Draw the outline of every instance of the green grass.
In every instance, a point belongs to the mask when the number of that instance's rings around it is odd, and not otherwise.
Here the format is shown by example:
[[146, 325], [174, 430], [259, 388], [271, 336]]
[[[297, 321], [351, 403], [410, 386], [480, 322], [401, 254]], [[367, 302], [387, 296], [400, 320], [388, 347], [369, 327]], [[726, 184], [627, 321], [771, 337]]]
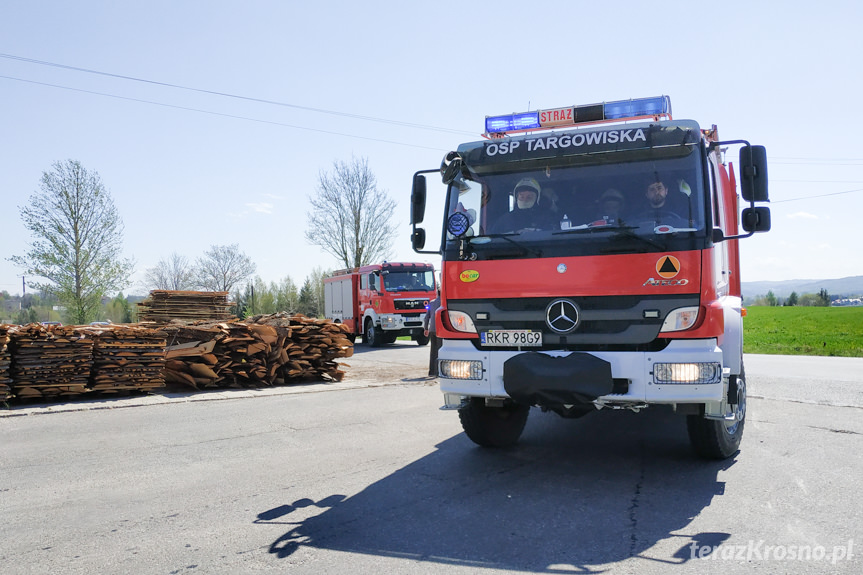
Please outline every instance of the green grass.
[[748, 314], [744, 319], [744, 353], [795, 355], [807, 355], [857, 357], [863, 357], [863, 307], [773, 307], [753, 306], [747, 308]]

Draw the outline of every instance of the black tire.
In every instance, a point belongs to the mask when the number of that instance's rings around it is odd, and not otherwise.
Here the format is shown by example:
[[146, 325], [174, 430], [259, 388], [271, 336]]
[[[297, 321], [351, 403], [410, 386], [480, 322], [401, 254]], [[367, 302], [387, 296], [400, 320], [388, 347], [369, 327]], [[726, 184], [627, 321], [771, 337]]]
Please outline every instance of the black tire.
[[424, 346], [428, 344], [430, 339], [429, 336], [424, 335], [419, 335], [413, 337], [414, 341], [420, 346]]
[[516, 444], [522, 433], [529, 414], [530, 406], [512, 402], [500, 407], [486, 407], [484, 398], [470, 398], [467, 405], [459, 409], [459, 417], [465, 434], [475, 443], [484, 447], [507, 447]]
[[691, 444], [696, 454], [706, 459], [726, 459], [738, 452], [744, 429], [746, 409], [746, 385], [744, 373], [741, 366], [741, 373], [737, 378], [737, 404], [732, 407], [737, 418], [734, 422], [730, 422], [706, 419], [701, 415], [691, 415], [687, 417], [687, 427]]
[[398, 334], [396, 333], [389, 333], [383, 332], [383, 334], [381, 337], [383, 343], [390, 344], [395, 343], [398, 338]]
[[373, 321], [370, 318], [366, 320], [364, 334], [365, 343], [371, 347], [380, 347], [383, 343], [383, 335], [379, 329], [375, 326]]

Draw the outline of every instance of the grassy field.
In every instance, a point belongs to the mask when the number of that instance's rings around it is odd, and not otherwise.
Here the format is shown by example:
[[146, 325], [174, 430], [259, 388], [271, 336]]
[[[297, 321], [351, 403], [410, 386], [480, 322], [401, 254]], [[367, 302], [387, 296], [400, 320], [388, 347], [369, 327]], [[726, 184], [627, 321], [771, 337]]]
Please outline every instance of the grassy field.
[[773, 307], [753, 306], [747, 308], [748, 314], [744, 319], [744, 353], [796, 355], [810, 355], [856, 357], [863, 357], [863, 307]]

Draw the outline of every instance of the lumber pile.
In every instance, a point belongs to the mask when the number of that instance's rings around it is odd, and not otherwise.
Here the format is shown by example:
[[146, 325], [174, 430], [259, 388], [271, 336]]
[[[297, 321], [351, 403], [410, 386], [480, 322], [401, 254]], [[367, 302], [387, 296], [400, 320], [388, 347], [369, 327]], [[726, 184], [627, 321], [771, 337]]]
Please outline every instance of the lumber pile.
[[0, 324], [0, 401], [4, 401], [12, 397], [12, 382], [9, 371], [11, 358], [8, 346], [8, 330], [13, 326], [6, 324]]
[[344, 326], [325, 320], [308, 318], [300, 314], [292, 316], [282, 313], [253, 317], [244, 322], [194, 322], [190, 324], [172, 323], [161, 328], [168, 342], [166, 354], [165, 381], [186, 385], [196, 389], [282, 385], [297, 381], [316, 379], [339, 381], [345, 376], [336, 359], [350, 357], [353, 353], [353, 345], [347, 337]]
[[164, 374], [166, 341], [163, 333], [153, 328], [137, 325], [110, 325], [90, 328], [85, 331], [93, 337], [93, 364], [91, 372], [89, 390], [103, 394], [108, 394], [126, 391], [136, 391], [149, 392], [165, 386]]
[[175, 291], [171, 290], [151, 290], [148, 298], [138, 304], [138, 321], [145, 322], [167, 323], [173, 320], [190, 321], [227, 321], [235, 319], [227, 309], [234, 304], [228, 301], [228, 292]]
[[13, 392], [18, 399], [80, 395], [86, 392], [92, 363], [93, 339], [87, 335], [83, 329], [75, 326], [43, 325], [34, 323], [23, 326], [15, 326], [8, 330], [11, 359], [10, 373], [13, 381]]
[[173, 321], [165, 325], [139, 324], [96, 326], [68, 326], [31, 324], [24, 326], [0, 325], [0, 399], [49, 399], [83, 395], [87, 393], [112, 394], [130, 391], [152, 391], [173, 382], [196, 389], [272, 386], [311, 380], [339, 381], [346, 375], [337, 359], [353, 356], [353, 346], [343, 325], [327, 320], [281, 313], [250, 318], [246, 321]]
[[290, 315], [286, 313], [258, 316], [247, 319], [253, 330], [258, 326], [266, 326], [278, 329], [288, 329], [288, 335], [279, 357], [281, 371], [285, 380], [323, 379], [329, 381], [341, 381], [345, 374], [336, 359], [352, 357], [353, 353], [353, 344], [347, 337], [348, 328], [344, 325], [335, 323], [332, 320], [309, 318], [301, 314]]

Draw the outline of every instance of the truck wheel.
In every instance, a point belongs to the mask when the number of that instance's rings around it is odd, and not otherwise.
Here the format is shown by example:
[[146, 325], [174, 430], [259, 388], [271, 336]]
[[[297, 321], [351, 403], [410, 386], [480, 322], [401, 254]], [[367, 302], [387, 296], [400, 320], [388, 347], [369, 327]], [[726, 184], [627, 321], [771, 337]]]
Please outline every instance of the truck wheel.
[[530, 406], [513, 402], [497, 407], [486, 406], [484, 398], [470, 398], [469, 403], [458, 410], [461, 423], [464, 431], [469, 438], [478, 445], [485, 447], [505, 447], [513, 445], [517, 442], [524, 429], [529, 413]]
[[428, 344], [429, 342], [429, 336], [427, 336], [423, 334], [419, 335], [413, 337], [414, 341], [420, 346], [424, 346]]
[[379, 347], [383, 344], [382, 335], [371, 319], [367, 319], [365, 326], [364, 337], [366, 343], [371, 347]]
[[737, 380], [737, 404], [733, 406], [733, 412], [736, 416], [735, 420], [730, 422], [726, 421], [709, 420], [700, 415], [691, 415], [687, 417], [687, 427], [692, 447], [699, 456], [710, 459], [725, 459], [732, 456], [738, 451], [744, 430], [746, 406], [746, 389], [745, 378], [742, 368]]

